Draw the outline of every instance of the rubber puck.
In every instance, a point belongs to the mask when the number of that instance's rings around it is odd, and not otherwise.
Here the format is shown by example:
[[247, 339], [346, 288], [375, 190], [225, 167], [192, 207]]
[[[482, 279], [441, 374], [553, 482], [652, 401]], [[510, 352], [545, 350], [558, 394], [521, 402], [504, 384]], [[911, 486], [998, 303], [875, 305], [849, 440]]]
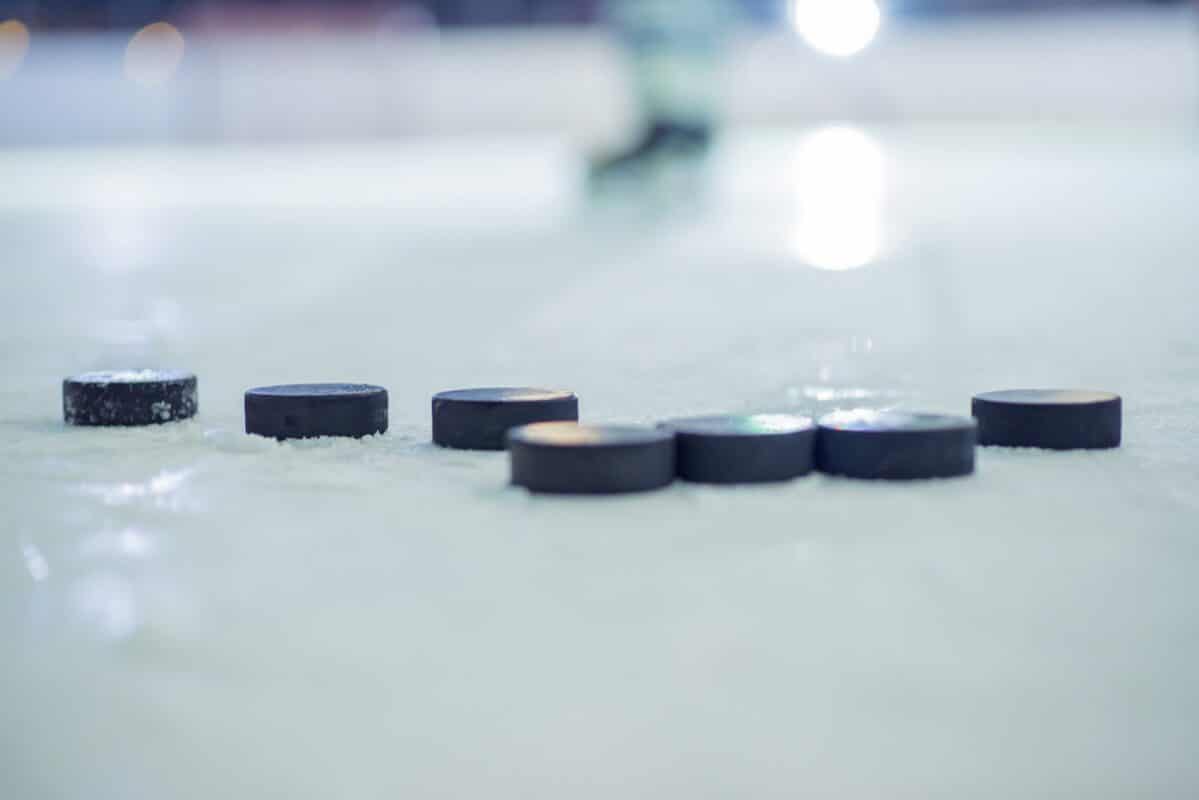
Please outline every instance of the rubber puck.
[[63, 412], [66, 423], [79, 426], [137, 426], [159, 424], [192, 418], [198, 411], [197, 380], [194, 374], [182, 371], [139, 370], [90, 372], [65, 379], [63, 383]]
[[1012, 390], [983, 393], [972, 398], [972, 414], [978, 420], [980, 445], [1045, 448], [1058, 450], [1114, 448], [1120, 446], [1122, 431], [1122, 401], [1120, 396], [1106, 392], [1082, 390]]
[[700, 417], [666, 421], [661, 425], [676, 434], [676, 459], [678, 476], [686, 481], [717, 484], [731, 484], [785, 481], [811, 473], [813, 466], [816, 427], [810, 418], [780, 414], [759, 414]]
[[823, 472], [857, 478], [903, 480], [963, 476], [974, 472], [977, 427], [974, 420], [962, 417], [892, 411], [838, 411], [819, 420], [816, 450], [816, 466]]
[[675, 443], [673, 433], [663, 429], [581, 425], [571, 422], [551, 422], [529, 425], [511, 430], [508, 435], [512, 483], [538, 493], [567, 494], [610, 494], [649, 491], [667, 486], [675, 480]]
[[311, 438], [326, 436], [359, 438], [386, 432], [388, 425], [388, 393], [382, 387], [359, 384], [299, 384], [256, 388], [246, 391], [244, 400], [246, 433], [264, 436], [281, 440]]
[[433, 442], [439, 446], [456, 449], [497, 451], [505, 449], [507, 432], [513, 428], [540, 422], [578, 421], [578, 399], [573, 393], [532, 388], [479, 388], [443, 392], [433, 396], [432, 404]]

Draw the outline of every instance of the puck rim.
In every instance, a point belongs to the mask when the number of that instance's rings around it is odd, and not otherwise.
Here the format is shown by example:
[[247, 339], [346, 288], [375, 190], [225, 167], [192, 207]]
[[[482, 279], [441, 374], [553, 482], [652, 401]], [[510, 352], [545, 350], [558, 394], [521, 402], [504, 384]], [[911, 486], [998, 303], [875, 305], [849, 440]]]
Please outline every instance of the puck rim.
[[385, 387], [364, 383], [348, 383], [328, 382], [326, 383], [307, 383], [287, 384], [253, 387], [245, 391], [245, 395], [278, 400], [302, 398], [318, 401], [326, 399], [338, 399], [362, 397], [368, 397], [387, 392]]

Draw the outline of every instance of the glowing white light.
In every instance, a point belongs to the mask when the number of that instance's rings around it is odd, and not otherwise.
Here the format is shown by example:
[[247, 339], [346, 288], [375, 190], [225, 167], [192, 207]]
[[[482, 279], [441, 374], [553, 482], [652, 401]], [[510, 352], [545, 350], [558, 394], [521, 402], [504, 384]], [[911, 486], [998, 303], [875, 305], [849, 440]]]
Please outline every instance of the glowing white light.
[[794, 235], [794, 249], [802, 261], [820, 269], [847, 270], [864, 266], [877, 258], [882, 248], [882, 230], [884, 187], [884, 160], [879, 146], [863, 132], [850, 127], [830, 127], [805, 137], [799, 144], [795, 165], [798, 214]]
[[841, 57], [850, 56], [864, 49], [876, 36], [881, 23], [881, 13], [876, 0], [791, 0], [791, 17], [796, 30], [809, 45], [826, 54]]

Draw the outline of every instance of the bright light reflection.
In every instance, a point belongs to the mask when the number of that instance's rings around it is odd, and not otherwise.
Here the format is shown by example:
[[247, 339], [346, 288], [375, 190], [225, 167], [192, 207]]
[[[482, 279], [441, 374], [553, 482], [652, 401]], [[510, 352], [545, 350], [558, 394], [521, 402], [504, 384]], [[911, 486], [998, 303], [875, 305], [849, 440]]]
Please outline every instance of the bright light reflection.
[[80, 546], [80, 554], [87, 558], [100, 558], [107, 557], [121, 559], [140, 560], [150, 557], [154, 550], [154, 542], [151, 536], [139, 528], [127, 528], [120, 531], [105, 531], [96, 533], [86, 537]]
[[184, 38], [177, 28], [166, 22], [157, 22], [146, 26], [134, 34], [127, 46], [124, 59], [125, 74], [131, 80], [144, 86], [161, 86], [168, 82], [175, 74], [183, 58], [185, 47]]
[[193, 473], [191, 469], [174, 471], [165, 470], [148, 480], [141, 482], [130, 482], [86, 487], [85, 491], [101, 498], [106, 505], [124, 505], [140, 499], [151, 499], [159, 503], [178, 490]]
[[141, 624], [140, 615], [132, 584], [126, 579], [114, 574], [96, 574], [82, 579], [73, 585], [70, 597], [70, 604], [75, 616], [86, 625], [93, 628], [102, 636], [113, 639], [123, 639], [133, 634]]
[[884, 162], [881, 150], [872, 138], [856, 128], [838, 126], [823, 129], [807, 136], [799, 143], [795, 163], [798, 215], [794, 236], [794, 249], [801, 260], [814, 267], [830, 270], [847, 270], [862, 267], [874, 261], [881, 251], [884, 186]]
[[861, 51], [875, 38], [881, 23], [881, 14], [877, 0], [791, 0], [790, 6], [792, 23], [803, 39], [816, 50], [832, 56], [846, 57]]
[[22, 547], [22, 554], [28, 571], [33, 580], [37, 582], [41, 582], [47, 579], [50, 573], [49, 565], [46, 559], [39, 549], [33, 544], [25, 543]]
[[27, 26], [19, 20], [11, 19], [0, 22], [0, 79], [6, 78], [14, 74], [20, 67], [28, 51], [30, 38]]
[[847, 400], [866, 400], [881, 396], [888, 397], [898, 396], [898, 392], [882, 392], [860, 388], [838, 388], [822, 386], [806, 386], [801, 390], [795, 389], [788, 393], [794, 401], [802, 398], [824, 403]]

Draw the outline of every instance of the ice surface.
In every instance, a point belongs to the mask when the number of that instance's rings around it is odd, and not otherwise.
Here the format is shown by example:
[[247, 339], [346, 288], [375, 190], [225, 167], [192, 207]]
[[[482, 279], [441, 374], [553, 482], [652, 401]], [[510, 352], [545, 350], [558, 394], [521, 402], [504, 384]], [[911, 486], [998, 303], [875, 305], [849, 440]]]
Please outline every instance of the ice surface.
[[[72, 155], [69, 176], [54, 152], [0, 153], [0, 174], [67, 181], [29, 207], [5, 198], [0, 237], [9, 247], [0, 320], [0, 636], [0, 798], [405, 798], [1184, 797], [1199, 794], [1199, 588], [1199, 346], [1196, 342], [1199, 140], [1195, 130], [944, 127], [861, 130], [882, 154], [883, 195], [872, 175], [867, 209], [853, 205], [854, 186], [795, 185], [805, 132], [733, 136], [717, 156], [709, 186], [673, 212], [652, 202], [588, 216], [558, 150], [482, 143], [467, 160], [402, 145], [353, 149], [354, 179], [337, 182], [342, 153], [330, 147], [259, 160], [253, 152], [125, 150]], [[578, 392], [584, 420], [634, 423], [720, 412], [826, 413], [838, 408], [901, 408], [967, 414], [975, 392], [1017, 386], [1103, 387], [1125, 397], [1125, 446], [1113, 452], [981, 451], [973, 478], [892, 485], [813, 476], [783, 486], [726, 488], [680, 485], [646, 496], [607, 499], [541, 498], [507, 487], [505, 455], [438, 450], [430, 445], [429, 397], [441, 389], [477, 385], [553, 385]], [[265, 384], [353, 378], [389, 388], [392, 431], [375, 439], [278, 443], [241, 434], [243, 390]], [[113, 364], [183, 364], [201, 378], [204, 410], [192, 421], [144, 429], [69, 429], [58, 420], [61, 376]], [[845, 217], [816, 248], [835, 256], [859, 223], [879, 232], [880, 249], [861, 270], [827, 271], [804, 265], [800, 213], [829, 189]], [[431, 208], [414, 204], [441, 172], [474, 191]], [[129, 188], [118, 206], [72, 200], [107, 179]], [[494, 180], [516, 164], [540, 165], [499, 204]], [[223, 205], [215, 191], [251, 181], [253, 189]], [[377, 183], [364, 201], [350, 203], [365, 174]], [[188, 180], [208, 187], [189, 205]]]

